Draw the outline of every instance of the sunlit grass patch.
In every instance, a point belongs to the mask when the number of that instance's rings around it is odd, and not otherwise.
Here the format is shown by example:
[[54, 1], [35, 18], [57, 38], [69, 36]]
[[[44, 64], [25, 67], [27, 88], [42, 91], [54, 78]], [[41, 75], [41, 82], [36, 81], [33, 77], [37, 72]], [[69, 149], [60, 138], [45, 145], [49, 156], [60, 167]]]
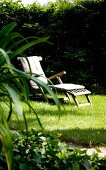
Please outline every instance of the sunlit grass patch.
[[[56, 105], [48, 103], [42, 102], [31, 101], [31, 103], [41, 122], [46, 131], [60, 134], [61, 141], [62, 140], [63, 140], [67, 142], [73, 142], [75, 143], [93, 146], [102, 145], [106, 145], [106, 96], [96, 95], [91, 95], [92, 105], [92, 106], [83, 107], [79, 108], [77, 107], [73, 104], [63, 104], [63, 108], [62, 106], [60, 112], [56, 106]], [[25, 105], [25, 114], [27, 118], [28, 124], [29, 129], [35, 129], [36, 131], [40, 130], [40, 127], [37, 121], [36, 116], [33, 111], [29, 114], [28, 109]], [[15, 119], [11, 121], [11, 124], [17, 125], [17, 120]], [[21, 128], [23, 127], [24, 130], [23, 122], [22, 120], [21, 123]]]

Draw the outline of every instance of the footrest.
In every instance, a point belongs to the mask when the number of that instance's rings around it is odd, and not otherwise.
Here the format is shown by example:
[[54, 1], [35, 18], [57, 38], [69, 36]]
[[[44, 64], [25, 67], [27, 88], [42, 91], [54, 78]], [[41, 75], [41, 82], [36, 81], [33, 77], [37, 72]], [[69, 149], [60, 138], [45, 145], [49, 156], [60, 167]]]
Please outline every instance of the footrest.
[[[88, 90], [84, 88], [82, 89], [76, 89], [68, 91], [67, 93], [72, 95], [72, 97], [74, 101], [78, 107], [87, 106], [91, 105], [92, 104], [90, 98], [89, 99], [89, 94], [90, 94], [92, 93]], [[78, 99], [77, 101], [77, 96], [82, 96], [80, 95], [85, 95], [86, 99], [87, 99], [87, 103], [85, 103], [79, 104]]]
[[73, 90], [67, 92], [73, 95], [78, 96], [82, 95], [91, 94], [91, 92], [89, 90], [85, 89], [77, 89]]

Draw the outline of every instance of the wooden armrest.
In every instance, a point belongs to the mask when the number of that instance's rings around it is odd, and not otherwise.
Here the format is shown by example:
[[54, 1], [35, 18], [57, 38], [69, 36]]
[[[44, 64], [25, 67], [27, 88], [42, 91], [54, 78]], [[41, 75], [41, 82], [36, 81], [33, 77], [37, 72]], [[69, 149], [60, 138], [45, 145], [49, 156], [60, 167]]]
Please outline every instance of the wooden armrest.
[[61, 76], [64, 74], [66, 74], [66, 71], [61, 71], [63, 72], [60, 72], [56, 74], [55, 74], [52, 76], [51, 76], [48, 78], [49, 80], [60, 77]]

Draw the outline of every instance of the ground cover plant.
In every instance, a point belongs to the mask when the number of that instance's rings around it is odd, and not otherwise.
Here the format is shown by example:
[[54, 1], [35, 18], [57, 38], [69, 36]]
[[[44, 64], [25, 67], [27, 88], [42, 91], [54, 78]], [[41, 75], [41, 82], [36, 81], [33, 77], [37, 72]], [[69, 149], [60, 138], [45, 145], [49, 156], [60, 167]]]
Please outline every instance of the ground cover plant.
[[[25, 133], [21, 133], [20, 135], [17, 131], [17, 134], [13, 135], [14, 139], [14, 146], [13, 150], [14, 156], [14, 162], [15, 170], [26, 170], [24, 169], [31, 170], [36, 170], [34, 169], [43, 170], [61, 170], [65, 169], [66, 170], [95, 170], [99, 169], [101, 170], [106, 168], [106, 159], [98, 156], [99, 150], [95, 151], [93, 154], [89, 154], [86, 149], [81, 150], [80, 148], [75, 148], [74, 150], [71, 146], [64, 144], [63, 144], [58, 140], [57, 136], [52, 134], [48, 134], [45, 132], [35, 132], [33, 129], [32, 131]], [[2, 157], [0, 157], [0, 163], [1, 161], [0, 167], [2, 170], [6, 170], [7, 168], [5, 161], [5, 160], [2, 155]]]

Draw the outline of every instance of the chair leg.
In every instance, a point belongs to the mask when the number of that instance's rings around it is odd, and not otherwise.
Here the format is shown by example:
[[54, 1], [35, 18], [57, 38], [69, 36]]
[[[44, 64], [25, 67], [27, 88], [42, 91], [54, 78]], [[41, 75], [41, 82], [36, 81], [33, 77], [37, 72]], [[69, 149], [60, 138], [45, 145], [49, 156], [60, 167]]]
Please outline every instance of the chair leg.
[[73, 99], [74, 101], [77, 106], [79, 107], [79, 104], [77, 99], [75, 95], [71, 94], [72, 97], [71, 99], [70, 94], [66, 92], [65, 94], [69, 101], [71, 101], [73, 97]]
[[92, 103], [89, 96], [88, 95], [87, 93], [86, 95], [85, 95], [88, 102], [88, 104], [89, 102], [91, 106]]
[[72, 97], [77, 107], [90, 106], [92, 104], [90, 99], [88, 95], [85, 95], [86, 98], [88, 102], [86, 103], [79, 104], [78, 99], [77, 101], [77, 96], [76, 96], [72, 94]]
[[72, 94], [72, 97], [76, 105], [79, 107], [80, 104], [79, 104], [76, 96]]
[[48, 99], [46, 95], [41, 87], [39, 87], [40, 90], [42, 94], [42, 96], [45, 102], [48, 102]]
[[[89, 95], [91, 92], [85, 89], [80, 89], [78, 90], [68, 91], [68, 97], [71, 93], [71, 95], [77, 107], [88, 106], [92, 104], [91, 99], [90, 101]], [[85, 103], [79, 104], [78, 99], [77, 101], [77, 96], [81, 96], [81, 95], [85, 96], [87, 100], [87, 103]]]
[[71, 97], [70, 97], [69, 93], [65, 92], [65, 94], [69, 101], [71, 101]]

